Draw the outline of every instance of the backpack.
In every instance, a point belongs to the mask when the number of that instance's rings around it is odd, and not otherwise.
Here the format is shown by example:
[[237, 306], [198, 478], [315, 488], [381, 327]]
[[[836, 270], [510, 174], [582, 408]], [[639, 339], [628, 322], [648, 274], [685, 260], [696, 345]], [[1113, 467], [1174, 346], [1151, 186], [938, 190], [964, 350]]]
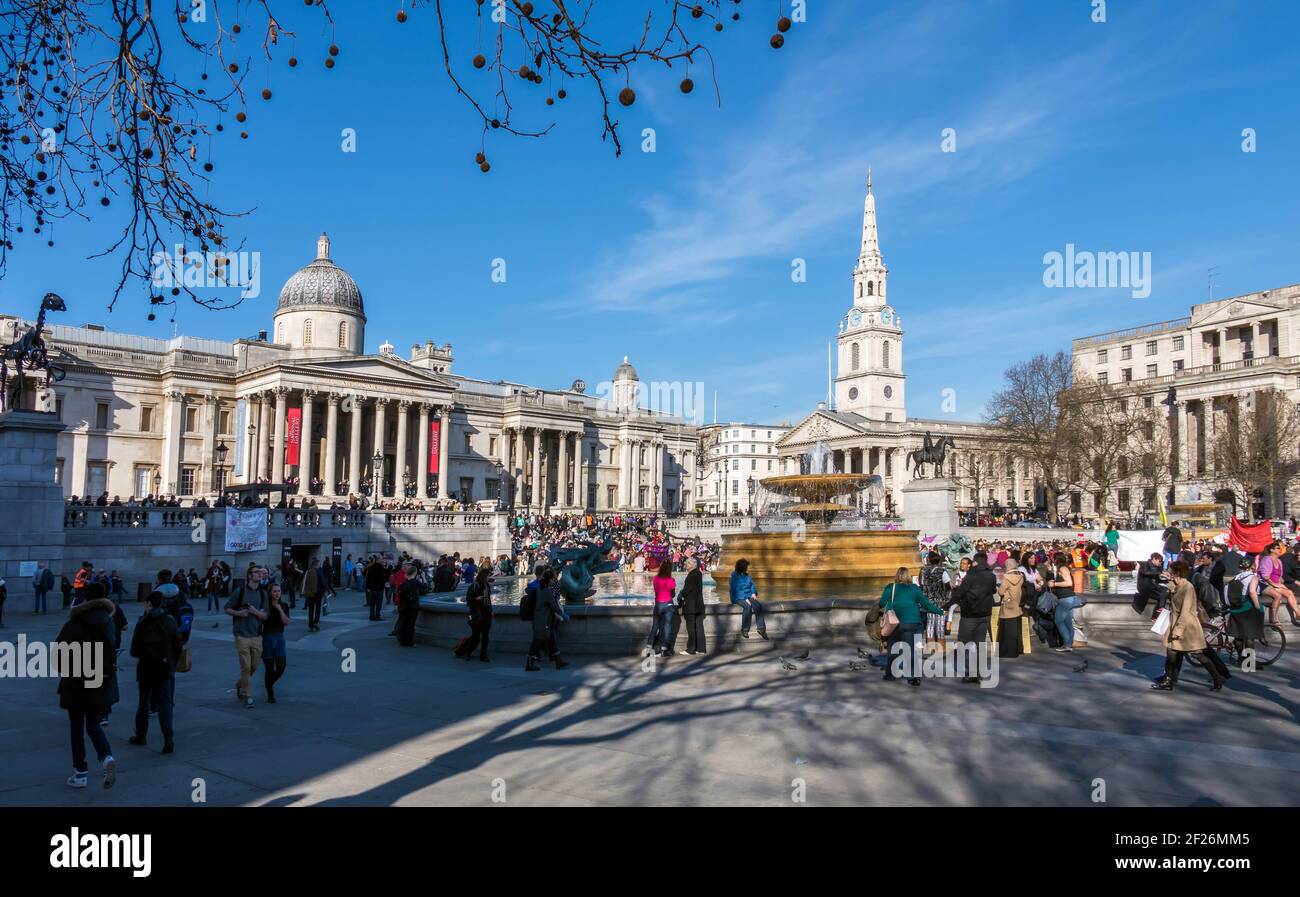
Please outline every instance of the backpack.
[[195, 614], [194, 610], [191, 604], [183, 599], [175, 615], [178, 631], [183, 643], [189, 639]]
[[139, 660], [155, 670], [166, 673], [170, 672], [167, 632], [160, 615], [152, 615], [144, 617], [140, 624], [138, 648], [140, 653]]
[[1032, 611], [1037, 600], [1037, 591], [1033, 581], [1026, 576], [1022, 581], [1021, 590], [1021, 604], [1022, 612]]
[[529, 622], [533, 620], [536, 605], [537, 595], [537, 589], [526, 589], [526, 590], [520, 601], [520, 621]]
[[1227, 603], [1231, 609], [1236, 610], [1243, 608], [1248, 601], [1247, 596], [1247, 582], [1244, 582], [1245, 577], [1236, 576], [1225, 587]]

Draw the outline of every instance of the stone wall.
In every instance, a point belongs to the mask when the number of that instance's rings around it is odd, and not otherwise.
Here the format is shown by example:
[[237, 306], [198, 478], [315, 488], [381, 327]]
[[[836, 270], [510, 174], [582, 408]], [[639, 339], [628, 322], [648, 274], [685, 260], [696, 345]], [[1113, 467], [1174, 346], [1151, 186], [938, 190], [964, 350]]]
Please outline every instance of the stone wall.
[[[36, 544], [29, 549], [35, 559], [52, 560], [55, 572], [72, 576], [82, 561], [90, 561], [97, 569], [118, 570], [130, 597], [135, 597], [139, 582], [152, 582], [159, 568], [206, 570], [214, 560], [224, 560], [239, 576], [250, 562], [278, 564], [285, 539], [322, 559], [330, 556], [335, 538], [341, 539], [343, 556], [359, 557], [376, 552], [398, 553], [405, 551], [422, 560], [435, 560], [440, 554], [495, 555], [510, 551], [506, 515], [417, 512], [351, 512], [271, 510], [265, 551], [233, 553], [225, 551], [224, 510], [71, 508], [64, 511], [63, 543], [56, 555], [50, 548]], [[22, 594], [30, 594], [30, 581], [22, 581]]]

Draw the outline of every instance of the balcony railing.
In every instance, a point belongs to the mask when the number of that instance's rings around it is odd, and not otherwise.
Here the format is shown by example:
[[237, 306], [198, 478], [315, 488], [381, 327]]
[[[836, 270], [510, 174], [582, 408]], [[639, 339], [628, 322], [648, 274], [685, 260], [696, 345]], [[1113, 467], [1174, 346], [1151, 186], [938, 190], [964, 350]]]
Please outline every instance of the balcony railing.
[[1098, 334], [1079, 338], [1072, 341], [1072, 347], [1076, 350], [1089, 346], [1129, 337], [1134, 337], [1189, 327], [1191, 323], [1191, 317], [1186, 317]]

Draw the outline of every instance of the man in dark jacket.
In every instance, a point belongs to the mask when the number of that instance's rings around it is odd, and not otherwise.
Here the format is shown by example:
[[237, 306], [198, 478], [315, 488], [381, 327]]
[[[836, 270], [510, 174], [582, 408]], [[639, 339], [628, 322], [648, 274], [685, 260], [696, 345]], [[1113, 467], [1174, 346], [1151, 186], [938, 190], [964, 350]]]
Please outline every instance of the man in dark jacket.
[[137, 678], [139, 701], [135, 719], [135, 733], [129, 740], [130, 744], [140, 746], [146, 744], [149, 712], [151, 707], [157, 711], [164, 739], [163, 754], [171, 754], [174, 749], [173, 726], [173, 708], [176, 665], [182, 649], [181, 638], [175, 620], [163, 607], [164, 597], [160, 591], [152, 591], [148, 597], [149, 608], [137, 624], [130, 647], [131, 656], [137, 658]]
[[388, 571], [377, 555], [370, 562], [366, 567], [364, 573], [364, 581], [370, 621], [378, 621], [382, 619], [381, 611], [385, 588], [388, 576]]
[[433, 574], [433, 592], [450, 592], [455, 590], [456, 584], [455, 572], [450, 558], [442, 556]]
[[[998, 586], [996, 576], [989, 567], [985, 552], [978, 552], [973, 557], [973, 566], [952, 593], [952, 601], [958, 605], [961, 612], [958, 639], [963, 645], [974, 643], [977, 651], [982, 651], [984, 643], [990, 636], [990, 619]], [[966, 676], [961, 679], [962, 683], [979, 683], [979, 676]]]
[[413, 560], [407, 559], [402, 566], [405, 577], [397, 590], [398, 616], [395, 629], [400, 646], [414, 646], [414, 632], [419, 609], [419, 583], [416, 577], [417, 570]]
[[1173, 563], [1182, 551], [1183, 547], [1183, 535], [1177, 525], [1171, 523], [1162, 533], [1164, 558], [1166, 565]]
[[679, 595], [679, 604], [687, 635], [686, 653], [689, 655], [706, 653], [704, 629], [704, 617], [705, 611], [702, 590], [702, 574], [694, 557], [686, 559], [686, 565], [688, 572]]
[[1133, 606], [1140, 613], [1144, 612], [1148, 604], [1154, 603], [1153, 618], [1168, 601], [1169, 592], [1163, 566], [1163, 559], [1161, 555], [1153, 553], [1148, 560], [1139, 563], [1137, 574], [1137, 601]]
[[1292, 546], [1291, 550], [1284, 554], [1282, 558], [1283, 570], [1283, 581], [1294, 593], [1300, 585], [1300, 540]]
[[66, 782], [70, 787], [85, 788], [87, 783], [85, 736], [89, 736], [103, 770], [105, 788], [111, 788], [116, 781], [116, 766], [108, 740], [101, 727], [103, 720], [119, 698], [116, 675], [115, 626], [113, 619], [116, 608], [110, 599], [99, 597], [79, 603], [69, 611], [69, 617], [56, 638], [57, 642], [81, 653], [83, 662], [77, 670], [62, 669], [58, 690], [60, 706], [68, 712], [74, 773]]
[[319, 631], [319, 624], [323, 602], [326, 594], [326, 585], [324, 576], [318, 559], [314, 558], [309, 563], [308, 568], [302, 577], [302, 585], [301, 589], [308, 614], [308, 628], [309, 632]]

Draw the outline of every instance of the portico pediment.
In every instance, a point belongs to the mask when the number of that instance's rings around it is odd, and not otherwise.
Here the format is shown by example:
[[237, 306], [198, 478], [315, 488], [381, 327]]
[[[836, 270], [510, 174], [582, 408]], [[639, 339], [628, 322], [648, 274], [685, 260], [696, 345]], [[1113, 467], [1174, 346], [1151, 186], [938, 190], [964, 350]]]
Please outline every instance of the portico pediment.
[[335, 358], [311, 359], [306, 358], [274, 363], [256, 374], [272, 374], [303, 385], [319, 383], [321, 388], [354, 389], [363, 391], [388, 389], [408, 391], [448, 393], [455, 390], [455, 383], [450, 377], [410, 365], [398, 359], [381, 356], [344, 356]]
[[1214, 326], [1220, 324], [1243, 323], [1259, 317], [1278, 314], [1284, 310], [1284, 306], [1263, 301], [1238, 299], [1210, 310], [1202, 316], [1193, 318], [1191, 327], [1196, 328]]
[[840, 418], [821, 411], [815, 411], [775, 442], [778, 449], [788, 446], [829, 442], [840, 438], [862, 436], [866, 431]]

